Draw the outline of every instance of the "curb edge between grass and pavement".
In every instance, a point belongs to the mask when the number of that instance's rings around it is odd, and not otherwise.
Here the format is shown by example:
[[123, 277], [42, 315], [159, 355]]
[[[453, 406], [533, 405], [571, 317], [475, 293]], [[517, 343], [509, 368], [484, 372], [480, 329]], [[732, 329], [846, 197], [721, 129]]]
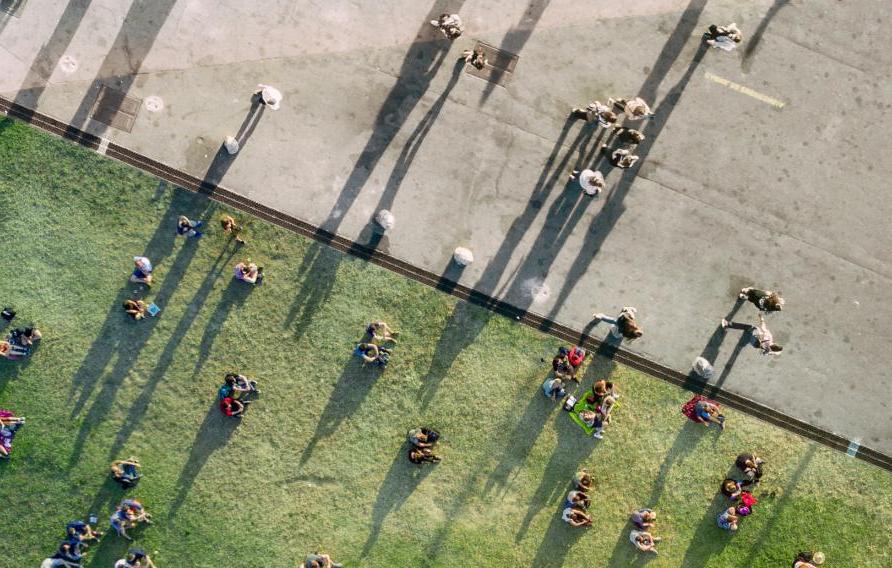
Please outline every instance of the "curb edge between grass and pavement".
[[211, 199], [262, 219], [340, 251], [370, 262], [403, 276], [484, 308], [566, 341], [580, 345], [590, 350], [610, 349], [616, 361], [629, 367], [687, 390], [708, 396], [729, 407], [892, 472], [892, 457], [839, 435], [795, 418], [747, 398], [698, 379], [694, 373], [685, 374], [657, 363], [630, 351], [604, 342], [527, 310], [521, 309], [442, 276], [420, 268], [368, 246], [355, 242], [263, 205], [218, 185], [214, 185], [104, 139], [0, 97], [0, 112], [7, 117], [20, 120], [51, 134], [58, 136], [150, 174], [184, 189], [205, 195]]

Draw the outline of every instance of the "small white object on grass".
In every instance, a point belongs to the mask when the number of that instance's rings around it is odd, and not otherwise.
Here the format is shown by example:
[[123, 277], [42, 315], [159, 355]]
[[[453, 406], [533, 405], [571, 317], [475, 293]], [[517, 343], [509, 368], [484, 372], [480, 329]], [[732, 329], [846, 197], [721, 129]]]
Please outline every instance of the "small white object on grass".
[[454, 262], [460, 266], [466, 266], [474, 262], [474, 257], [472, 251], [467, 248], [463, 247], [457, 247], [454, 251], [453, 258]]
[[392, 229], [395, 223], [395, 217], [389, 210], [383, 209], [376, 214], [375, 219], [376, 223], [385, 231]]

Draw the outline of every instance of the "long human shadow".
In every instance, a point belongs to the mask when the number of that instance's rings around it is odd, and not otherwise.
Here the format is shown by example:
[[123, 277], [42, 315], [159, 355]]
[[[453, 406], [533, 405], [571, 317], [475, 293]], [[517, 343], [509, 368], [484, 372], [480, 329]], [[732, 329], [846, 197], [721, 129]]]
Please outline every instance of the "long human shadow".
[[206, 326], [199, 345], [199, 352], [193, 368], [193, 378], [199, 374], [204, 364], [209, 357], [216, 338], [222, 330], [231, 311], [238, 306], [242, 305], [254, 289], [254, 285], [231, 278]]
[[371, 520], [371, 530], [359, 558], [365, 558], [373, 548], [380, 534], [384, 522], [389, 515], [399, 509], [417, 488], [428, 474], [437, 465], [429, 464], [420, 467], [409, 462], [407, 457], [408, 447], [408, 442], [404, 442], [400, 447], [395, 458], [382, 483], [378, 490], [377, 497], [372, 509]]
[[752, 66], [753, 57], [770, 23], [782, 8], [789, 5], [790, 0], [775, 0], [764, 16], [748, 41], [746, 41], [746, 46], [744, 50], [741, 65], [744, 73], [749, 73]]
[[[530, 0], [519, 22], [507, 31], [500, 44], [499, 49], [518, 56], [529, 39], [551, 0]], [[491, 77], [487, 83], [481, 95], [479, 106], [483, 106], [494, 90], [497, 83], [505, 72], [500, 68], [493, 67]]]
[[191, 445], [190, 454], [180, 473], [176, 484], [177, 490], [168, 514], [168, 519], [173, 519], [184, 502], [191, 488], [202, 469], [214, 452], [226, 446], [237, 427], [241, 419], [225, 416], [219, 409], [216, 400], [209, 409]]
[[[133, 2], [123, 20], [122, 26], [108, 52], [103, 60], [90, 88], [82, 99], [70, 122], [71, 129], [80, 129], [87, 123], [90, 111], [96, 100], [100, 87], [105, 84], [125, 94], [129, 92], [139, 73], [142, 65], [177, 0], [154, 0], [146, 2], [138, 1]], [[116, 97], [111, 97], [106, 101], [108, 112], [117, 111], [124, 99]], [[93, 127], [94, 135], [101, 136], [109, 126], [95, 120]]]
[[[238, 155], [229, 153], [222, 143], [200, 184], [200, 188], [203, 193], [212, 193], [219, 185]], [[260, 95], [256, 93], [251, 97], [251, 105], [238, 131], [234, 137], [238, 144], [240, 153], [249, 138], [253, 133], [264, 113], [266, 105], [262, 103]]]
[[334, 286], [339, 265], [344, 258], [344, 254], [317, 242], [312, 242], [296, 272], [298, 278], [302, 279], [301, 286], [282, 326], [287, 329], [294, 325], [294, 335], [296, 340], [300, 340], [312, 324], [315, 313], [325, 304]]
[[227, 271], [229, 263], [237, 251], [236, 247], [227, 247], [217, 257], [202, 283], [191, 299], [157, 362], [140, 394], [132, 404], [123, 424], [116, 434], [115, 440], [109, 451], [109, 457], [112, 458], [121, 452], [132, 434], [139, 425], [144, 417], [156, 389], [172, 364], [178, 348], [186, 336], [205, 303], [209, 294], [218, 278]]
[[321, 413], [313, 436], [302, 453], [299, 463], [302, 467], [309, 461], [316, 446], [322, 440], [335, 433], [340, 424], [358, 410], [362, 403], [368, 395], [381, 373], [381, 368], [373, 365], [363, 365], [361, 358], [351, 355], [335, 385], [325, 408]]
[[84, 17], [93, 0], [69, 0], [55, 28], [50, 36], [42, 45], [31, 65], [13, 102], [25, 108], [25, 112], [18, 117], [26, 121], [30, 121], [53, 72], [56, 68], [61, 58], [66, 52]]
[[451, 92], [457, 84], [464, 66], [464, 60], [459, 58], [454, 65], [451, 78], [445, 88], [419, 122], [404, 144], [386, 184], [378, 203], [374, 211], [391, 208], [398, 190], [401, 185], [425, 139], [432, 128]]
[[[668, 122], [677, 103], [706, 53], [707, 47], [702, 42], [684, 74], [655, 109], [653, 117], [642, 128], [647, 137], [638, 147], [637, 153], [641, 159], [637, 164], [625, 172], [606, 198], [603, 208], [592, 220], [586, 238], [569, 271], [548, 315], [548, 319], [553, 319], [575, 286], [586, 273], [609, 235], [615, 227], [626, 208], [624, 200], [638, 174], [641, 164], [645, 161], [656, 139]], [[657, 87], [681, 51], [686, 41], [695, 27], [706, 0], [692, 0], [663, 51], [653, 71], [641, 90], [642, 96], [651, 101]], [[654, 76], [659, 69], [664, 76]]]
[[429, 21], [438, 18], [441, 13], [457, 13], [466, 0], [437, 0], [425, 18], [414, 41], [407, 51], [400, 69], [397, 73], [398, 78], [378, 112], [374, 124], [372, 134], [362, 151], [344, 185], [327, 219], [320, 225], [329, 236], [334, 235], [382, 157], [428, 88], [451, 47], [451, 43], [430, 25]]
[[[559, 416], [555, 424], [559, 442], [554, 449], [536, 490], [531, 498], [525, 515], [515, 536], [515, 543], [519, 543], [525, 536], [534, 517], [543, 510], [557, 503], [563, 504], [566, 494], [571, 488], [568, 483], [580, 468], [580, 464], [589, 457], [597, 445], [597, 441], [583, 432], [576, 423], [572, 422], [568, 416]], [[551, 550], [552, 553], [560, 555], [559, 551]], [[567, 524], [568, 531], [574, 529]]]
[[[118, 389], [126, 378], [149, 339], [157, 320], [152, 318], [137, 322], [130, 321], [121, 309], [122, 300], [130, 297], [131, 284], [123, 289], [116, 298], [97, 337], [80, 367], [73, 377], [70, 398], [75, 399], [71, 406], [71, 418], [79, 416], [101, 380], [102, 386], [82, 420], [69, 462], [69, 468], [77, 463], [84, 445], [92, 430], [105, 419], [115, 401]], [[200, 217], [204, 210], [195, 208], [175, 197], [144, 253], [158, 266], [160, 259], [166, 258], [174, 245], [176, 217], [181, 214]], [[187, 242], [180, 250], [172, 264], [165, 266], [163, 274], [158, 274], [159, 279], [163, 278], [156, 294], [150, 299], [163, 308], [168, 302], [185, 274], [196, 252], [196, 244]], [[106, 373], [105, 369], [112, 358], [116, 358], [112, 369]]]

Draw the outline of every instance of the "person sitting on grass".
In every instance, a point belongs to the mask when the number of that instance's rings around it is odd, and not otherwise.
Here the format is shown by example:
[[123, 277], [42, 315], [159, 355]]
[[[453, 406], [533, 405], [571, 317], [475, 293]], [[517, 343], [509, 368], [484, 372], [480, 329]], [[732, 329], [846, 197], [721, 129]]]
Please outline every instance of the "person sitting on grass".
[[148, 554], [141, 548], [134, 547], [129, 549], [126, 557], [119, 560], [114, 564], [114, 568], [155, 568], [155, 566]]
[[419, 466], [425, 463], [437, 463], [442, 459], [434, 454], [431, 448], [420, 448], [413, 446], [409, 449], [408, 458], [410, 462]]
[[67, 566], [74, 566], [81, 567], [81, 563], [84, 559], [84, 552], [78, 542], [66, 540], [61, 543], [56, 552], [51, 558], [65, 562]]
[[304, 568], [342, 568], [342, 564], [335, 563], [328, 554], [316, 552], [308, 555], [304, 563]]
[[25, 421], [25, 417], [17, 417], [8, 411], [0, 411], [0, 458], [8, 459], [12, 451], [12, 444], [16, 433]]
[[181, 214], [178, 219], [177, 228], [177, 235], [196, 238], [199, 238], [204, 234], [199, 231], [195, 230], [204, 223], [201, 221], [193, 221]]
[[221, 399], [219, 406], [221, 411], [228, 417], [242, 418], [247, 407], [250, 403], [250, 401], [241, 401], [228, 396]]
[[381, 343], [379, 342], [390, 341], [397, 344], [398, 332], [389, 327], [387, 323], [382, 321], [370, 323], [366, 328], [366, 332], [370, 337], [372, 342]]
[[591, 502], [590, 498], [584, 491], [578, 490], [571, 490], [567, 496], [565, 505], [568, 507], [576, 507], [584, 509], [590, 508]]
[[152, 283], [152, 276], [153, 268], [149, 258], [142, 256], [133, 257], [135, 267], [130, 277], [130, 281], [136, 283], [142, 283], [150, 287]]
[[799, 552], [796, 557], [792, 566], [792, 568], [816, 568], [824, 563], [825, 557], [822, 552]]
[[263, 278], [263, 268], [258, 266], [254, 263], [247, 260], [242, 262], [237, 263], [234, 268], [234, 275], [235, 279], [241, 281], [254, 285], [258, 285], [262, 284]]
[[695, 415], [698, 419], [698, 421], [708, 427], [712, 423], [717, 424], [723, 431], [724, 429], [725, 416], [721, 414], [721, 411], [718, 405], [707, 400], [703, 399], [696, 402], [695, 407], [694, 406]]
[[639, 530], [643, 530], [655, 527], [656, 513], [651, 509], [647, 508], [644, 508], [631, 512], [630, 519], [634, 526]]
[[605, 396], [600, 402], [595, 410], [584, 410], [579, 413], [579, 416], [586, 425], [595, 429], [592, 436], [597, 439], [602, 439], [605, 426], [610, 422], [610, 414], [615, 403], [615, 399], [611, 396]]
[[586, 510], [579, 507], [567, 507], [563, 510], [562, 519], [573, 527], [577, 527], [590, 526], [592, 523], [592, 517], [584, 511]]
[[567, 380], [571, 379], [575, 380], [575, 370], [568, 360], [566, 348], [562, 347], [557, 355], [553, 358], [552, 363], [553, 372], [556, 377], [562, 380]]
[[542, 386], [545, 395], [553, 399], [563, 399], [566, 394], [563, 381], [559, 378], [555, 377], [547, 377]]
[[111, 463], [110, 469], [113, 480], [119, 484], [123, 489], [134, 487], [138, 482], [141, 477], [139, 470], [141, 466], [137, 459], [132, 457], [126, 460], [116, 460]]
[[575, 474], [574, 479], [574, 484], [576, 489], [587, 493], [593, 490], [594, 484], [592, 476], [584, 468]]
[[30, 351], [42, 337], [42, 333], [37, 328], [33, 327], [17, 328], [11, 331], [7, 340], [13, 345], [17, 345]]
[[127, 299], [123, 301], [122, 306], [126, 314], [127, 314], [135, 320], [140, 320], [146, 317], [147, 313], [147, 305], [144, 301]]
[[751, 485], [754, 483], [748, 480], [742, 481], [727, 478], [721, 483], [720, 492], [731, 500], [737, 500], [744, 491], [743, 488]]
[[653, 537], [649, 532], [636, 530], [632, 530], [630, 534], [630, 539], [631, 541], [639, 551], [646, 552], [651, 552], [657, 555], [657, 551], [655, 547], [656, 542], [663, 540], [658, 537]]
[[359, 343], [354, 351], [354, 354], [362, 358], [365, 363], [373, 363], [379, 366], [384, 367], [388, 364], [390, 356], [392, 352], [391, 350], [377, 345], [373, 343]]
[[152, 523], [151, 518], [141, 503], [133, 499], [124, 499], [110, 518], [110, 526], [118, 535], [123, 537], [128, 540], [133, 540], [126, 532], [126, 530], [135, 527], [139, 522]]
[[417, 448], [431, 448], [436, 444], [440, 437], [440, 434], [435, 430], [422, 427], [409, 430], [407, 437], [410, 443]]
[[90, 524], [81, 520], [69, 522], [66, 526], [66, 537], [68, 541], [75, 542], [86, 545], [85, 541], [94, 541], [99, 539], [104, 533], [94, 530]]
[[229, 215], [223, 215], [220, 220], [221, 226], [224, 233], [235, 235], [235, 242], [238, 244], [244, 244], [247, 242], [239, 236], [243, 228], [242, 226], [237, 224], [235, 219]]
[[730, 531], [736, 531], [738, 528], [738, 517], [736, 508], [732, 506], [720, 514], [717, 518], [717, 523], [720, 528]]
[[242, 399], [253, 393], [258, 395], [262, 392], [257, 388], [257, 381], [248, 378], [242, 375], [234, 373], [228, 373], [225, 377], [225, 384], [229, 389], [230, 394], [233, 398]]
[[735, 466], [749, 479], [758, 482], [761, 478], [763, 473], [762, 466], [764, 464], [764, 460], [751, 453], [742, 453], [736, 457]]

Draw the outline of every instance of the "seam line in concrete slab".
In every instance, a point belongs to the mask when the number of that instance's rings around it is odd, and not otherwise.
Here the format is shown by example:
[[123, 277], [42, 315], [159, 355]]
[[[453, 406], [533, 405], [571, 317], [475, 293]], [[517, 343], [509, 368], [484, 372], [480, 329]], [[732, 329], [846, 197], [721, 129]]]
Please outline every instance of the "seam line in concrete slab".
[[[869, 267], [818, 245], [795, 235], [775, 229], [760, 222], [756, 219], [752, 218], [743, 218], [746, 222], [776, 234], [781, 235], [798, 242], [806, 246], [822, 252], [848, 264], [871, 273], [880, 278], [892, 280], [892, 274], [886, 274], [874, 268]], [[741, 216], [739, 212], [732, 212], [716, 205], [693, 196], [666, 184], [646, 176], [639, 173], [636, 177], [646, 180], [667, 190], [677, 195], [695, 202], [720, 212], [731, 215]]]
[[[206, 195], [211, 199], [264, 219], [296, 233], [313, 239], [339, 251], [362, 259], [496, 313], [513, 319], [560, 339], [583, 346], [591, 351], [609, 350], [614, 361], [690, 391], [700, 393], [741, 412], [892, 472], [892, 457], [862, 445], [854, 446], [851, 440], [802, 421], [742, 396], [696, 379], [693, 373], [685, 375], [628, 350], [601, 341], [588, 335], [463, 285], [280, 212], [219, 186], [213, 187], [197, 178], [113, 143], [109, 143], [106, 155], [185, 189]], [[89, 149], [97, 150], [104, 140], [69, 125], [0, 97], [0, 112], [9, 117], [20, 119], [47, 132], [78, 143]]]

